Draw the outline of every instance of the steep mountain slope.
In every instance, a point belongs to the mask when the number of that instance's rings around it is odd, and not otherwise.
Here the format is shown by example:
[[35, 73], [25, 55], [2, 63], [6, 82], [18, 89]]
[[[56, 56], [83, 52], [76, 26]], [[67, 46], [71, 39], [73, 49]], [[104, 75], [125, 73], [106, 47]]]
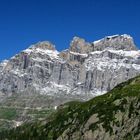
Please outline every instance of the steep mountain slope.
[[110, 90], [120, 83], [136, 76], [140, 74], [140, 51], [136, 49], [136, 45], [135, 45], [132, 37], [128, 35], [116, 35], [114, 36], [108, 36], [100, 40], [89, 43], [82, 39], [78, 37], [74, 37], [70, 45], [70, 49], [60, 52], [56, 50], [54, 45], [46, 41], [38, 43], [21, 52], [13, 57], [9, 60], [3, 61], [0, 65], [0, 130], [3, 129], [18, 126], [24, 122], [36, 119], [40, 120], [46, 117], [46, 111], [48, 116], [57, 106], [65, 102], [77, 100], [83, 101], [91, 99], [93, 97], [103, 94]]
[[1, 139], [14, 140], [21, 140], [34, 139], [39, 140], [37, 139], [46, 140], [135, 140], [140, 140], [140, 76], [139, 76], [119, 85], [112, 90], [107, 94], [96, 97], [93, 99], [86, 102], [71, 102], [67, 103], [62, 106], [59, 106], [58, 110], [45, 120], [43, 121], [30, 124], [26, 124], [10, 131], [6, 131], [2, 133], [0, 133]]

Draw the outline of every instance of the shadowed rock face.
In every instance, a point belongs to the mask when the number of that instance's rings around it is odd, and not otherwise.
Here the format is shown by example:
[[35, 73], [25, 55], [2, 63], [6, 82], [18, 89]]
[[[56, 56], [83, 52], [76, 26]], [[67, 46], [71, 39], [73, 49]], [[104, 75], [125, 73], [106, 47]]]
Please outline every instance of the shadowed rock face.
[[30, 91], [31, 94], [34, 94], [34, 92], [38, 92], [40, 94], [45, 94], [48, 96], [56, 97], [62, 96], [67, 98], [67, 101], [75, 99], [86, 100], [98, 95], [102, 94], [110, 90], [118, 84], [140, 74], [140, 51], [137, 50], [132, 38], [128, 35], [117, 35], [113, 36], [109, 36], [97, 41], [90, 43], [86, 42], [85, 40], [75, 36], [70, 44], [70, 49], [60, 52], [57, 51], [52, 43], [46, 41], [37, 43], [38, 44], [33, 45], [27, 49], [16, 55], [7, 61], [3, 61], [0, 65], [0, 96], [1, 100], [15, 93], [20, 93], [24, 94], [24, 92]]

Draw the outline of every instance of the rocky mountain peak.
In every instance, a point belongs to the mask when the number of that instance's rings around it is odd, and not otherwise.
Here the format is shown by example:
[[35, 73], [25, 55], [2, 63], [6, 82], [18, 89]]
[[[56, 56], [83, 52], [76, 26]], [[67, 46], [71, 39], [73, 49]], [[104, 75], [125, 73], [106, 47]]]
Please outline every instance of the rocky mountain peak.
[[82, 38], [78, 37], [74, 37], [70, 44], [70, 46], [69, 50], [73, 52], [82, 53], [86, 53], [91, 51], [92, 50], [91, 45], [91, 44], [87, 42]]
[[117, 35], [107, 36], [104, 38], [111, 39], [121, 38], [126, 39], [133, 39], [130, 35], [126, 34], [121, 35], [117, 34], [115, 34]]
[[107, 36], [104, 38], [100, 40], [95, 41], [92, 43], [95, 51], [98, 50], [103, 50], [107, 48], [109, 49], [122, 50], [130, 51], [131, 50], [137, 50], [136, 46], [133, 39], [130, 35], [124, 34], [123, 35], [119, 35]]
[[88, 53], [94, 51], [102, 51], [106, 49], [121, 50], [129, 51], [133, 50], [137, 50], [137, 48], [132, 37], [129, 35], [125, 34], [121, 35], [117, 34], [118, 35], [107, 36], [99, 40], [95, 41], [91, 43], [85, 41], [85, 39], [78, 37], [74, 37], [70, 44], [70, 46], [69, 50], [73, 52], [80, 53]]
[[47, 50], [55, 50], [55, 46], [51, 43], [48, 41], [41, 41], [43, 42], [39, 42], [36, 44], [32, 46], [35, 48], [37, 48]]

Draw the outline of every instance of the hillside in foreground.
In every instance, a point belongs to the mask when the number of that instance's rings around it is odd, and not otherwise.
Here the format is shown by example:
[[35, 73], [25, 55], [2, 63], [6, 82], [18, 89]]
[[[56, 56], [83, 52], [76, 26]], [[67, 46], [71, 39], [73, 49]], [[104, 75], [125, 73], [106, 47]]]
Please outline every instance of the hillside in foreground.
[[57, 111], [45, 120], [43, 121], [38, 121], [34, 123], [30, 123], [24, 124], [16, 128], [9, 131], [3, 131], [0, 135], [0, 139], [13, 140], [135, 140], [140, 140], [140, 76], [139, 76], [119, 85], [112, 90], [106, 94], [97, 97], [86, 102], [70, 102], [58, 107]]

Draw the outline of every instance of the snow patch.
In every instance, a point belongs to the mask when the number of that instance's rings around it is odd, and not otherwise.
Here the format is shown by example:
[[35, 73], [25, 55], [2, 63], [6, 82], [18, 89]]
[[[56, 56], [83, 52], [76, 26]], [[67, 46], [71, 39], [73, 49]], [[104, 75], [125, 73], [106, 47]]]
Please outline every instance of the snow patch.
[[131, 51], [117, 50], [107, 50], [112, 53], [113, 53], [124, 56], [129, 57], [127, 56], [132, 57], [139, 57], [140, 55], [140, 50], [138, 51]]
[[1, 62], [1, 66], [6, 66], [9, 61], [7, 60], [5, 60]]
[[20, 126], [23, 122], [21, 121], [14, 121], [15, 125], [15, 127], [16, 127]]
[[25, 50], [23, 50], [23, 52], [29, 54], [30, 55], [32, 53], [38, 53], [43, 55], [47, 55], [52, 59], [58, 59], [59, 58], [58, 54], [59, 56], [59, 52], [56, 50], [51, 50], [47, 49], [39, 48], [34, 47], [34, 45], [29, 48]]
[[132, 64], [132, 67], [137, 70], [140, 70], [140, 65], [134, 64]]
[[65, 85], [56, 84], [55, 82], [48, 82], [47, 85], [49, 85], [43, 88], [36, 84], [34, 84], [35, 89], [40, 91], [42, 95], [43, 94], [44, 96], [44, 94], [52, 96], [53, 95], [59, 93], [59, 91], [64, 91], [67, 95], [69, 93], [70, 89], [71, 88]]
[[118, 50], [110, 49], [111, 48], [107, 48], [102, 51], [95, 51], [90, 53], [91, 55], [100, 54], [101, 54], [107, 51], [111, 53], [112, 53], [126, 57], [131, 57], [135, 58], [140, 57], [140, 50], [136, 51], [132, 50], [133, 51]]
[[120, 34], [115, 34], [117, 35], [108, 36], [106, 37], [110, 39], [113, 38], [120, 36], [118, 35]]
[[95, 89], [91, 92], [93, 96], [97, 96], [102, 95], [108, 92], [104, 90], [101, 90], [94, 88]]
[[25, 75], [29, 75], [27, 73], [22, 71], [18, 69], [14, 69], [16, 70], [11, 70], [12, 73], [20, 77], [24, 77]]
[[132, 39], [132, 37], [131, 36], [127, 34], [125, 34], [121, 35], [121, 36], [128, 39]]
[[57, 110], [57, 106], [54, 106], [54, 109]]
[[86, 57], [88, 57], [88, 54], [84, 53], [83, 55], [83, 53], [79, 53], [70, 51], [70, 54], [83, 56]]
[[102, 41], [100, 40], [96, 40], [98, 41], [94, 41], [93, 44], [97, 44]]
[[[113, 70], [113, 71], [116, 70], [120, 69], [122, 67], [128, 68], [132, 68], [132, 67], [137, 70], [139, 70], [140, 69], [140, 65], [136, 64], [128, 63], [126, 63], [126, 59], [128, 58], [119, 59], [115, 59], [117, 58], [112, 59], [108, 57], [97, 57], [93, 56], [96, 54], [100, 54], [106, 51], [106, 50], [103, 51], [99, 52], [101, 51], [92, 52], [89, 58], [87, 60], [86, 58], [85, 64], [84, 62], [87, 71], [89, 71], [95, 69], [99, 70], [100, 71], [105, 71], [106, 69]], [[135, 59], [140, 56], [140, 51], [129, 51], [117, 50], [119, 51], [113, 50], [109, 50], [109, 52], [114, 53], [118, 55], [121, 55], [125, 57], [131, 57]]]

